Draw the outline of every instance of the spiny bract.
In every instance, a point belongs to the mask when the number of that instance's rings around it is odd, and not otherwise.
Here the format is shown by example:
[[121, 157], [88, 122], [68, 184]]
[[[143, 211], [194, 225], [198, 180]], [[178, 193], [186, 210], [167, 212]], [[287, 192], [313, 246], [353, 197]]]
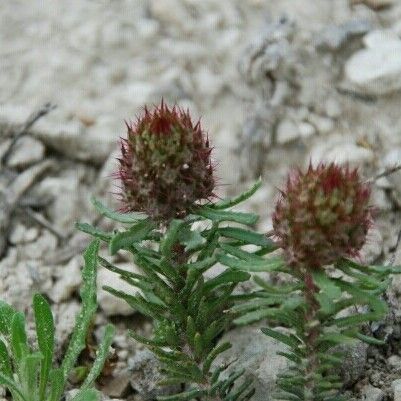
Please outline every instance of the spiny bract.
[[170, 109], [163, 101], [150, 112], [145, 106], [143, 115], [137, 119], [135, 124], [127, 124], [128, 130], [127, 139], [122, 139], [120, 166], [118, 174], [122, 184], [122, 199], [124, 211], [139, 211], [147, 213], [154, 220], [166, 223], [173, 218], [184, 217], [192, 206], [198, 201], [212, 198], [215, 182], [213, 176], [213, 168], [210, 155], [212, 149], [209, 145], [207, 135], [202, 131], [200, 122], [193, 124], [189, 113], [175, 106]]
[[314, 168], [311, 164], [306, 173], [296, 170], [292, 171], [288, 177], [285, 190], [281, 191], [281, 199], [277, 202], [273, 218], [273, 227], [275, 236], [283, 250], [288, 264], [295, 267], [316, 268], [333, 263], [343, 256], [356, 256], [366, 240], [366, 235], [372, 220], [372, 209], [369, 205], [370, 191], [369, 185], [361, 181], [357, 169], [352, 170], [347, 166], [332, 164], [320, 164]]

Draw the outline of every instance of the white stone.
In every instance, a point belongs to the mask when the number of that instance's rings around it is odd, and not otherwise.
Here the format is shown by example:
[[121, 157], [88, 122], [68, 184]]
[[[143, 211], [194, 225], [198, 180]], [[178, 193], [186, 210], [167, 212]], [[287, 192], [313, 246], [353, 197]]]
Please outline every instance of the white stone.
[[386, 168], [391, 168], [396, 166], [400, 164], [401, 162], [401, 148], [396, 148], [391, 150], [386, 154], [385, 155], [383, 159], [383, 163]]
[[57, 239], [50, 231], [46, 230], [42, 230], [41, 234], [36, 241], [29, 243], [20, 248], [21, 254], [25, 257], [32, 259], [41, 259], [48, 254], [55, 250], [57, 245]]
[[43, 144], [39, 141], [29, 136], [22, 136], [16, 143], [8, 160], [7, 164], [11, 167], [18, 168], [25, 167], [42, 160], [44, 156], [45, 152], [45, 148]]
[[325, 110], [328, 117], [332, 118], [336, 118], [340, 116], [342, 112], [341, 106], [339, 102], [336, 99], [332, 98], [328, 98], [325, 103]]
[[276, 139], [277, 143], [282, 144], [286, 144], [291, 142], [299, 138], [300, 134], [299, 130], [297, 126], [292, 120], [286, 119], [279, 123], [276, 133]]
[[380, 231], [377, 227], [372, 227], [368, 232], [366, 242], [360, 251], [360, 258], [362, 262], [367, 264], [374, 263], [377, 259], [382, 253], [383, 249], [383, 237]]
[[309, 123], [305, 122], [301, 122], [298, 127], [299, 132], [301, 137], [306, 138], [307, 138], [314, 135], [316, 131], [313, 125]]
[[49, 293], [49, 297], [56, 303], [67, 300], [78, 287], [81, 283], [81, 274], [80, 270], [81, 262], [81, 257], [79, 256], [74, 258], [66, 265], [61, 268], [61, 275], [52, 287]]
[[365, 401], [382, 401], [384, 397], [384, 392], [380, 389], [369, 384], [364, 386], [361, 390], [362, 400]]
[[[131, 295], [134, 295], [140, 292], [137, 288], [130, 285], [124, 281], [117, 274], [103, 268], [98, 271], [97, 284], [98, 282], [98, 301], [101, 308], [106, 316], [114, 316], [119, 315], [128, 316], [136, 312], [128, 303], [104, 290], [102, 286], [109, 286], [119, 291], [121, 291]], [[123, 264], [117, 265], [117, 267], [129, 271], [138, 273], [137, 269], [131, 264]]]
[[385, 95], [401, 89], [401, 40], [399, 44], [389, 43], [384, 46], [364, 49], [354, 54], [347, 62], [345, 66], [345, 76], [355, 88], [365, 94], [374, 95]]
[[308, 121], [313, 125], [315, 126], [318, 133], [319, 134], [326, 134], [332, 131], [334, 127], [334, 123], [332, 119], [315, 114], [311, 113], [308, 117]]
[[396, 46], [401, 44], [400, 38], [398, 36], [393, 30], [373, 30], [365, 35], [363, 38], [363, 42], [366, 47], [371, 48], [376, 48], [384, 46], [391, 46], [396, 45]]
[[394, 380], [391, 384], [391, 386], [393, 393], [393, 397], [394, 395], [393, 401], [401, 401], [401, 379], [396, 379], [398, 380]]
[[393, 368], [397, 370], [400, 370], [401, 368], [401, 357], [397, 355], [391, 355], [388, 359], [387, 361], [389, 365]]
[[62, 176], [54, 177], [48, 176], [40, 182], [37, 188], [38, 194], [52, 198], [53, 200], [48, 208], [48, 212], [51, 220], [59, 229], [68, 231], [72, 228], [74, 221], [76, 221], [82, 213], [82, 209], [80, 206], [80, 169], [75, 171], [72, 170], [64, 171]]
[[33, 241], [38, 237], [39, 233], [39, 231], [37, 227], [31, 227], [29, 228], [24, 225], [20, 223], [16, 223], [12, 228], [11, 232], [9, 236], [9, 241], [10, 243], [15, 245], [23, 243], [28, 243]]
[[[314, 165], [318, 164], [320, 162], [335, 162], [341, 164], [348, 163], [354, 166], [359, 166], [365, 163], [370, 163], [375, 159], [372, 150], [358, 146], [353, 141], [351, 142], [342, 136], [333, 136], [328, 140], [316, 144], [312, 150], [310, 155], [310, 159]], [[309, 156], [306, 161], [309, 162]]]

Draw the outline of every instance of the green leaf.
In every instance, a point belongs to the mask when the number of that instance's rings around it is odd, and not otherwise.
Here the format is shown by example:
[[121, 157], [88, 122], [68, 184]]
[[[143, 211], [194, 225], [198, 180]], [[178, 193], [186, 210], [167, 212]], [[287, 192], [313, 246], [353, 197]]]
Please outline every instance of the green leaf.
[[41, 361], [43, 360], [43, 356], [40, 352], [36, 352], [31, 354], [27, 354], [22, 357], [20, 364], [19, 375], [19, 379], [22, 387], [22, 391], [26, 394], [29, 394], [29, 398], [35, 400], [37, 399], [39, 390], [37, 386], [37, 382], [39, 375]]
[[258, 215], [253, 213], [234, 212], [228, 211], [217, 210], [206, 206], [198, 207], [194, 212], [194, 214], [201, 216], [214, 222], [230, 221], [246, 225], [251, 225], [255, 224], [258, 220]]
[[12, 353], [17, 363], [19, 363], [22, 359], [22, 358], [28, 351], [27, 337], [25, 327], [25, 316], [20, 312], [14, 313], [11, 323], [11, 341]]
[[62, 365], [64, 377], [66, 378], [74, 366], [77, 360], [79, 355], [85, 347], [86, 343], [86, 337], [91, 323], [97, 308], [96, 292], [97, 290], [96, 279], [97, 257], [100, 245], [99, 240], [96, 239], [90, 243], [84, 254], [84, 259], [85, 263], [82, 273], [82, 280], [83, 284], [80, 292], [82, 303], [81, 310], [77, 317], [71, 340], [67, 349]]
[[10, 392], [15, 392], [22, 399], [20, 400], [28, 401], [27, 397], [23, 394], [18, 384], [12, 379], [6, 375], [1, 372], [0, 373], [0, 386], [4, 386], [10, 390]]
[[12, 367], [11, 363], [5, 343], [0, 339], [0, 372], [11, 378], [12, 378], [13, 373], [12, 372]]
[[385, 341], [369, 336], [365, 335], [361, 333], [358, 333], [354, 336], [360, 340], [368, 344], [373, 345], [385, 345], [386, 343]]
[[261, 272], [280, 271], [284, 271], [283, 267], [285, 266], [283, 259], [279, 257], [273, 257], [263, 260], [259, 262], [253, 261], [246, 261], [235, 258], [219, 253], [217, 256], [217, 260], [224, 265], [236, 269], [251, 272]]
[[277, 314], [281, 312], [276, 308], [264, 308], [247, 313], [240, 317], [234, 320], [234, 324], [239, 325], [243, 325], [248, 324], [267, 318], [276, 318]]
[[207, 281], [204, 285], [204, 291], [208, 291], [222, 285], [229, 284], [238, 283], [246, 281], [250, 278], [250, 274], [240, 271], [236, 271], [228, 269], [217, 276]]
[[322, 270], [314, 270], [312, 273], [313, 279], [315, 283], [332, 301], [332, 302], [336, 300], [341, 297], [342, 293], [340, 288], [336, 284], [336, 282], [332, 280], [328, 277], [326, 272]]
[[183, 226], [185, 226], [185, 221], [176, 219], [175, 219], [170, 222], [167, 231], [162, 241], [161, 242], [160, 248], [163, 255], [169, 257], [171, 256], [171, 252], [172, 248], [178, 241], [180, 231]]
[[246, 244], [251, 244], [264, 247], [271, 246], [272, 250], [276, 248], [272, 241], [262, 234], [236, 227], [224, 227], [218, 229], [221, 236], [228, 238], [236, 239]]
[[128, 249], [134, 244], [140, 242], [145, 239], [154, 227], [154, 223], [149, 220], [143, 220], [130, 228], [129, 230], [121, 232], [116, 233], [110, 240], [109, 247], [111, 255], [115, 254], [121, 249]]
[[49, 375], [50, 387], [50, 394], [48, 400], [49, 401], [60, 401], [64, 391], [65, 380], [64, 375], [62, 368], [52, 369]]
[[230, 208], [239, 204], [251, 197], [261, 186], [262, 184], [262, 181], [260, 177], [253, 185], [250, 189], [244, 192], [237, 197], [230, 199], [226, 199], [211, 205], [211, 208], [216, 209], [225, 209]]
[[265, 334], [275, 339], [292, 348], [297, 348], [300, 343], [300, 341], [293, 335], [287, 335], [272, 329], [268, 328], [262, 328], [261, 331]]
[[11, 324], [13, 317], [17, 312], [16, 310], [6, 303], [0, 300], [0, 333], [9, 336], [10, 332]]
[[10, 335], [11, 323], [13, 319], [14, 315], [18, 312], [16, 310], [6, 303], [2, 301], [0, 301], [0, 333], [5, 335], [8, 336]]
[[43, 360], [41, 364], [41, 368], [39, 390], [39, 398], [44, 400], [50, 370], [52, 363], [54, 348], [54, 338], [55, 330], [53, 316], [49, 305], [46, 299], [41, 294], [35, 294], [33, 300], [33, 305], [35, 320], [37, 337], [39, 349], [43, 356]]
[[94, 237], [104, 241], [109, 242], [112, 237], [112, 234], [99, 229], [87, 223], [83, 223], [77, 222], [75, 224], [75, 228]]
[[205, 244], [206, 240], [201, 234], [198, 230], [193, 230], [189, 229], [184, 232], [180, 238], [180, 243], [181, 243], [186, 246], [185, 247], [185, 252], [188, 252], [199, 249]]
[[92, 388], [91, 389], [85, 388], [86, 389], [81, 389], [77, 394], [77, 395], [73, 397], [71, 401], [98, 401], [100, 398], [100, 393], [96, 390]]
[[203, 372], [206, 376], [208, 374], [212, 363], [218, 355], [224, 352], [232, 347], [232, 346], [229, 342], [225, 342], [220, 344], [213, 348], [211, 352], [208, 354], [203, 364]]
[[140, 212], [120, 213], [112, 210], [108, 208], [104, 205], [98, 200], [96, 198], [92, 197], [91, 201], [96, 209], [100, 214], [117, 222], [128, 224], [135, 224], [140, 220], [144, 220], [149, 217], [145, 214]]
[[105, 329], [105, 333], [97, 351], [95, 360], [88, 375], [85, 380], [81, 388], [83, 389], [91, 387], [94, 383], [94, 382], [101, 373], [103, 369], [104, 365], [109, 353], [109, 349], [112, 343], [115, 332], [115, 328], [112, 324], [108, 324]]

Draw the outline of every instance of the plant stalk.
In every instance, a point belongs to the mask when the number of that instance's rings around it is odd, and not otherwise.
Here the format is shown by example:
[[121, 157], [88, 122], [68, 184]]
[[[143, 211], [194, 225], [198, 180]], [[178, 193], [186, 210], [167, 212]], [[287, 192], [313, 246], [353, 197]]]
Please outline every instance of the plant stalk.
[[304, 273], [305, 295], [305, 299], [307, 306], [305, 313], [305, 331], [304, 335], [306, 348], [307, 362], [305, 372], [306, 383], [305, 384], [305, 401], [316, 401], [315, 397], [316, 391], [315, 384], [316, 386], [314, 375], [319, 365], [317, 342], [320, 332], [320, 325], [317, 316], [319, 305], [316, 300], [315, 296], [318, 291], [318, 289], [314, 283], [312, 275], [307, 269]]

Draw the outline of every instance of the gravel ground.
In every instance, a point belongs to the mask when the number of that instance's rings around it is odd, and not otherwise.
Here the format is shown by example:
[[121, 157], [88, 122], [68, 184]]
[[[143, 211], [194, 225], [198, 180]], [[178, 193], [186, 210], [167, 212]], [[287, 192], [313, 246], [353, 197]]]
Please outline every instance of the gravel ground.
[[[271, 228], [271, 214], [277, 190], [290, 166], [327, 161], [348, 162], [359, 167], [365, 178], [371, 178], [401, 162], [401, 2], [397, 0], [280, 0], [116, 0], [102, 1], [2, 0], [0, 8], [0, 157], [7, 160], [0, 173], [0, 298], [26, 311], [33, 293], [40, 290], [51, 299], [56, 317], [60, 350], [68, 337], [76, 310], [82, 250], [88, 239], [74, 230], [74, 221], [95, 221], [89, 198], [93, 193], [113, 207], [112, 193], [115, 183], [109, 178], [114, 169], [118, 137], [125, 135], [124, 120], [134, 119], [144, 104], [158, 103], [162, 99], [189, 109], [195, 118], [200, 118], [215, 147], [221, 196], [232, 195], [261, 175], [265, 185], [248, 205], [262, 216], [258, 229], [266, 231]], [[396, 277], [387, 295], [392, 309], [387, 319], [375, 328], [386, 333], [388, 345], [380, 349], [373, 348], [357, 353], [355, 375], [348, 384], [349, 400], [401, 401], [401, 279]], [[97, 323], [99, 328], [109, 319], [118, 325], [115, 374], [103, 384], [105, 396], [141, 401], [154, 396], [153, 359], [125, 336], [125, 327], [133, 325], [145, 333], [149, 331], [149, 322], [100, 290], [101, 311]], [[378, 217], [361, 256], [363, 261], [401, 264], [400, 230], [401, 172], [396, 172], [374, 180], [373, 202], [378, 206]], [[261, 388], [272, 385], [272, 369], [281, 363], [267, 363], [270, 353], [254, 359], [251, 351], [246, 362], [256, 372]], [[22, 135], [8, 153], [11, 143], [29, 117], [48, 102], [58, 106], [33, 124], [27, 135]], [[229, 334], [233, 340], [248, 342], [249, 334], [235, 330]], [[99, 284], [111, 280], [106, 270], [99, 273]], [[258, 346], [276, 348], [263, 337]], [[124, 267], [127, 261], [121, 258], [114, 261]]]

